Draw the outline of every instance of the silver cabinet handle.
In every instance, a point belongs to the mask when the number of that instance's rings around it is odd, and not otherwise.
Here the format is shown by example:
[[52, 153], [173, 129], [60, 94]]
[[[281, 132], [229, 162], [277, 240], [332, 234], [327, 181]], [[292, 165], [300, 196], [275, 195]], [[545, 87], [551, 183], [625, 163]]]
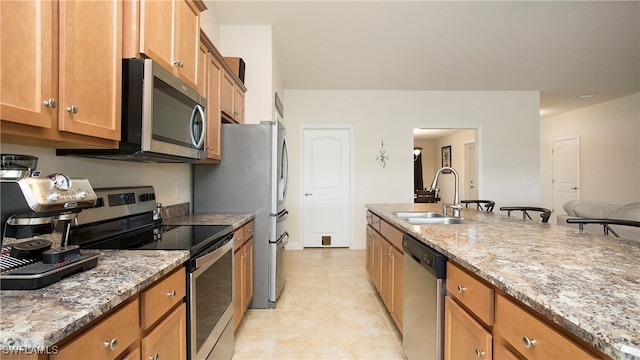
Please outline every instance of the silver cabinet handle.
[[313, 194], [311, 193], [306, 193], [303, 195], [307, 196], [311, 196]]
[[179, 60], [174, 61], [174, 65], [176, 65], [181, 68], [185, 67], [184, 66], [184, 65], [181, 60], [177, 59]]
[[149, 360], [158, 360], [159, 358], [159, 354], [156, 353], [156, 354], [149, 356]]
[[79, 110], [77, 105], [72, 105], [66, 108], [67, 112], [71, 113], [72, 114], [77, 114]]
[[465, 290], [466, 292], [466, 288], [459, 285], [457, 287], [457, 291], [460, 293], [464, 292]]
[[115, 338], [110, 341], [105, 341], [103, 344], [105, 348], [109, 348], [111, 350], [115, 350], [118, 342], [116, 338]]
[[530, 339], [526, 336], [525, 335], [522, 339], [523, 343], [525, 347], [526, 348], [530, 348], [531, 346], [535, 346], [537, 343], [538, 342], [534, 339]]
[[167, 293], [167, 296], [173, 298], [175, 298], [176, 294], [176, 291], [174, 290], [172, 291]]
[[478, 349], [476, 349], [475, 352], [476, 358], [480, 358], [484, 356], [485, 354], [485, 352]]
[[48, 108], [56, 108], [57, 104], [56, 100], [52, 98], [49, 99], [45, 101], [44, 100], [44, 105]]

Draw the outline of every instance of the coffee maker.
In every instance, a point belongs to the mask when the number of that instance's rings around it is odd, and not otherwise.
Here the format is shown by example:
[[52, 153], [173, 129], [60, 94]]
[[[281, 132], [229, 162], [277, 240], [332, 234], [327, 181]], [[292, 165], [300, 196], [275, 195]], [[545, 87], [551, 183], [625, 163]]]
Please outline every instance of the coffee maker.
[[[38, 158], [26, 155], [1, 154], [2, 163], [0, 167], [0, 209], [2, 230], [0, 268], [0, 289], [36, 289], [50, 284], [72, 274], [96, 266], [98, 254], [81, 254], [79, 247], [66, 245], [70, 226], [81, 210], [95, 205], [97, 197], [88, 180], [84, 178], [71, 178], [61, 173], [55, 173], [44, 177], [36, 168]], [[54, 226], [59, 223], [62, 225], [62, 238], [60, 246], [52, 247], [52, 240], [37, 236], [54, 233]], [[7, 238], [11, 238], [11, 244], [7, 244]]]

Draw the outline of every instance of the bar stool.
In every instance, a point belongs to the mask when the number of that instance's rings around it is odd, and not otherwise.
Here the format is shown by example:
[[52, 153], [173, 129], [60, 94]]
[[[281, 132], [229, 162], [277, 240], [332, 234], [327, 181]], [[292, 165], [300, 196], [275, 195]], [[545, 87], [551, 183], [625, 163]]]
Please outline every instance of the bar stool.
[[541, 212], [540, 216], [542, 223], [547, 223], [551, 215], [551, 210], [545, 208], [539, 207], [517, 206], [509, 206], [507, 207], [500, 207], [500, 211], [507, 211], [508, 216], [510, 216], [511, 211], [522, 211], [523, 215], [523, 219], [527, 219], [532, 220], [532, 219], [528, 212]]
[[482, 210], [488, 212], [492, 212], [495, 205], [495, 202], [490, 200], [460, 200], [461, 204], [465, 204], [465, 207], [469, 208], [468, 207], [469, 204], [476, 204], [478, 210]]
[[609, 225], [620, 225], [625, 226], [640, 227], [640, 222], [636, 221], [627, 220], [611, 219], [601, 219], [579, 218], [569, 218], [565, 221], [568, 223], [578, 223], [580, 231], [584, 230], [584, 224], [599, 224], [603, 225], [603, 229], [604, 235], [609, 235], [609, 233], [613, 234], [616, 237], [620, 237]]

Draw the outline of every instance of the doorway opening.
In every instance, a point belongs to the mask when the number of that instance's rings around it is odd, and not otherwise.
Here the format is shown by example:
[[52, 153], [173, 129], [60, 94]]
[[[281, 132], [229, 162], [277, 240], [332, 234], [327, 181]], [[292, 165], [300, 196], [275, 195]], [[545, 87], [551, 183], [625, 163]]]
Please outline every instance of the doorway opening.
[[478, 162], [477, 135], [477, 128], [413, 128], [414, 162], [414, 200], [422, 202], [451, 202], [454, 196], [455, 186], [452, 175], [441, 176], [438, 182], [439, 196], [433, 199], [418, 197], [418, 191], [426, 192], [431, 187], [435, 174], [442, 166], [451, 166], [459, 173], [460, 199], [477, 199], [482, 193], [481, 185], [478, 180], [478, 170], [481, 166]]

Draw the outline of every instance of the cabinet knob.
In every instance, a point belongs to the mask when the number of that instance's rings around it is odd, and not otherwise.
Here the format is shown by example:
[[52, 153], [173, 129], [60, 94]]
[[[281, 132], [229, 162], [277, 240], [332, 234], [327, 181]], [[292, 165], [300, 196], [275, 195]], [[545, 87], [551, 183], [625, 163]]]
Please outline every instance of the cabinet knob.
[[54, 98], [47, 99], [49, 100], [44, 101], [44, 105], [48, 108], [56, 108], [57, 104], [57, 103]]
[[480, 358], [484, 356], [485, 354], [485, 352], [478, 349], [476, 349], [475, 352], [476, 358]]
[[530, 348], [531, 346], [535, 346], [537, 343], [538, 342], [534, 339], [530, 339], [526, 336], [525, 335], [522, 339], [523, 343], [525, 347], [526, 348]]
[[79, 110], [77, 105], [72, 105], [66, 108], [67, 112], [71, 113], [72, 114], [77, 114]]
[[158, 360], [159, 358], [159, 354], [157, 353], [148, 357], [149, 359], [150, 360]]
[[113, 339], [109, 341], [105, 341], [103, 344], [105, 348], [109, 348], [111, 350], [115, 350], [118, 342], [116, 338]]
[[176, 60], [175, 62], [174, 60], [174, 65], [179, 66], [177, 67], [183, 68], [184, 66], [184, 65], [181, 60]]
[[457, 291], [460, 293], [464, 292], [465, 290], [466, 292], [466, 288], [460, 285], [457, 286]]
[[172, 291], [167, 293], [167, 296], [171, 298], [175, 298], [176, 294], [176, 291], [174, 290]]

